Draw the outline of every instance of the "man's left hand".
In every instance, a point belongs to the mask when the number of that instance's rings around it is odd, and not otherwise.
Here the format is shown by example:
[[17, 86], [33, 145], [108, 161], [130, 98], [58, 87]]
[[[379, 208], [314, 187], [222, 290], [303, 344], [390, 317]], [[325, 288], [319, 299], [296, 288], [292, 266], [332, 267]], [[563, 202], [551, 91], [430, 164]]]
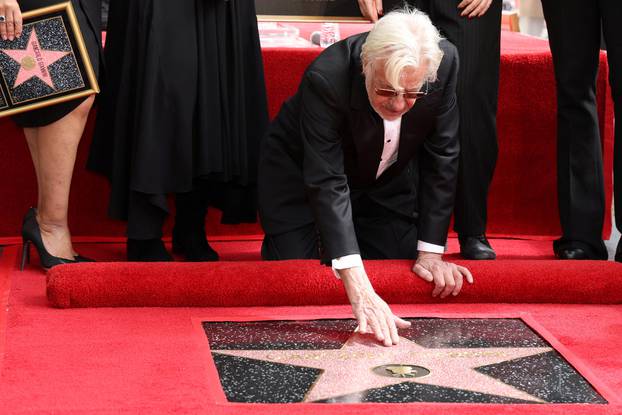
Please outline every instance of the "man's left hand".
[[460, 16], [466, 16], [469, 18], [479, 17], [485, 14], [489, 8], [493, 0], [463, 0], [456, 6], [460, 9], [463, 9]]
[[472, 275], [468, 269], [464, 267], [443, 260], [442, 255], [428, 252], [419, 252], [419, 256], [413, 268], [413, 272], [423, 279], [429, 282], [434, 282], [435, 287], [432, 293], [433, 298], [439, 295], [441, 299], [451, 295], [456, 296], [462, 288], [464, 277], [468, 283], [473, 283], [473, 279]]

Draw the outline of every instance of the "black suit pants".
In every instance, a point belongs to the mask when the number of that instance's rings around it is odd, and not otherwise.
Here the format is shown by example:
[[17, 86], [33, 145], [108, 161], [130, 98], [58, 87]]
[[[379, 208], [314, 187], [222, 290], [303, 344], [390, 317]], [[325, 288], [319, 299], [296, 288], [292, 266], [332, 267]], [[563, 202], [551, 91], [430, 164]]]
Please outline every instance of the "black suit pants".
[[410, 0], [415, 6], [428, 14], [435, 25], [444, 36], [457, 47], [460, 63], [458, 76], [457, 95], [460, 114], [459, 138], [461, 149], [457, 189], [454, 212], [454, 229], [461, 235], [477, 235], [485, 233], [487, 220], [487, 206], [488, 192], [496, 164], [498, 151], [496, 121], [499, 83], [501, 0], [493, 0], [488, 10], [483, 16], [471, 19], [460, 16], [461, 10], [457, 8], [460, 0]]
[[[416, 259], [418, 254], [417, 247], [417, 228], [415, 222], [395, 213], [366, 198], [362, 203], [353, 203], [354, 210], [353, 221], [361, 256], [365, 259]], [[315, 224], [311, 223], [289, 232], [277, 235], [266, 235], [262, 245], [262, 256], [264, 260], [316, 259], [321, 258], [323, 263], [329, 264], [333, 258], [327, 258], [322, 255], [321, 242]]]
[[[622, 114], [622, 26], [622, 3], [618, 0], [594, 0], [590, 1], [576, 0], [543, 0], [543, 8], [549, 34], [549, 40], [553, 56], [557, 89], [558, 110], [557, 165], [559, 210], [563, 235], [560, 242], [577, 245], [588, 244], [591, 257], [605, 259], [607, 254], [602, 238], [605, 208], [602, 155], [596, 104], [596, 81], [598, 69], [601, 32], [602, 28], [608, 51], [610, 81], [616, 114]], [[614, 174], [616, 207], [622, 206], [622, 141], [620, 124], [616, 123], [615, 139]], [[622, 212], [617, 208], [617, 226], [622, 226]]]

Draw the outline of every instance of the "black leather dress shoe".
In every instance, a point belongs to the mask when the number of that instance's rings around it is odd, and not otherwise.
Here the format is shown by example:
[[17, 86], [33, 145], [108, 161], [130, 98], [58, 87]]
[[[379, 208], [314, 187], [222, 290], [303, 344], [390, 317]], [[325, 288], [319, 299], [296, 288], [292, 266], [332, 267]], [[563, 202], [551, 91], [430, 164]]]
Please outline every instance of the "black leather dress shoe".
[[614, 259], [618, 262], [622, 262], [622, 237], [621, 237], [618, 243]]
[[127, 259], [131, 262], [168, 262], [172, 261], [172, 256], [168, 253], [162, 240], [158, 238], [146, 240], [128, 239], [127, 242]]
[[607, 260], [608, 256], [607, 250], [604, 243], [601, 240], [600, 244], [590, 244], [586, 242], [562, 237], [563, 238], [558, 239], [553, 242], [553, 248], [556, 258], [564, 260]]
[[485, 235], [479, 235], [477, 236], [459, 236], [460, 250], [461, 256], [466, 259], [479, 260], [492, 260], [496, 258], [496, 253], [492, 248]]
[[561, 249], [556, 252], [556, 256], [560, 259], [577, 260], [583, 260], [590, 259], [589, 255], [585, 251], [584, 249], [580, 248], [574, 248], [570, 247], [568, 248]]

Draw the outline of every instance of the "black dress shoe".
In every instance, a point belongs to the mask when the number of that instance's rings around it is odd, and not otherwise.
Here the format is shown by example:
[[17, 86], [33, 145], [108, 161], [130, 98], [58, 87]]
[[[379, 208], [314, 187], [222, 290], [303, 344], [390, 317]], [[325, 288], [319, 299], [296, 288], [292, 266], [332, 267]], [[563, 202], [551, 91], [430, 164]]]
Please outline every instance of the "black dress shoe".
[[160, 238], [159, 238], [145, 240], [129, 239], [127, 241], [127, 259], [131, 262], [169, 262], [173, 260], [171, 256], [167, 251], [163, 242]]
[[586, 253], [584, 249], [580, 248], [575, 248], [569, 247], [567, 248], [560, 249], [556, 252], [556, 256], [560, 259], [575, 260], [585, 260], [590, 259], [588, 254]]
[[573, 240], [562, 237], [563, 238], [558, 239], [553, 242], [553, 248], [556, 258], [564, 260], [607, 260], [608, 256], [607, 249], [602, 241], [597, 245], [591, 244], [578, 240]]
[[219, 260], [219, 255], [209, 244], [204, 233], [196, 232], [189, 234], [180, 234], [180, 232], [174, 230], [173, 235], [173, 251], [174, 253], [183, 255], [187, 261], [194, 262], [211, 262]]
[[496, 253], [492, 248], [485, 235], [479, 235], [477, 236], [459, 236], [460, 250], [461, 256], [466, 259], [477, 260], [492, 260], [496, 258]]
[[187, 261], [194, 262], [210, 262], [219, 260], [218, 253], [208, 244], [205, 228], [205, 219], [207, 211], [207, 206], [201, 190], [195, 190], [192, 192], [180, 194], [176, 194], [176, 208], [175, 225], [173, 231], [173, 239], [172, 244], [174, 253], [183, 255]]

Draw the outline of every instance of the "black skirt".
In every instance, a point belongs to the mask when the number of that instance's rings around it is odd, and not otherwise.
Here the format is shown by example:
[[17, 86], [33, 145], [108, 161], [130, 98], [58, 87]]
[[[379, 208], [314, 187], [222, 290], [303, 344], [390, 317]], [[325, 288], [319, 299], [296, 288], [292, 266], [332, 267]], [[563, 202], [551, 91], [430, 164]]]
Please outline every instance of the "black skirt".
[[[98, 76], [100, 71], [100, 57], [102, 56], [101, 37], [101, 0], [71, 0], [75, 10], [77, 18], [95, 74]], [[59, 120], [79, 106], [86, 99], [85, 97], [16, 115], [11, 118], [22, 128], [45, 126]], [[19, 3], [20, 8], [23, 13], [31, 10], [58, 4], [60, 0], [20, 0]]]
[[[165, 2], [158, 0], [111, 0], [105, 56], [107, 64], [107, 87], [100, 98], [97, 124], [88, 164], [90, 169], [107, 176], [111, 182], [110, 215], [115, 218], [127, 219], [128, 194], [133, 191], [151, 195], [190, 192], [198, 179], [212, 181], [225, 194], [230, 187], [239, 201], [240, 190], [254, 187], [259, 141], [268, 126], [267, 103], [254, 3], [247, 0], [196, 0], [177, 2]], [[227, 200], [222, 194], [214, 199]]]

